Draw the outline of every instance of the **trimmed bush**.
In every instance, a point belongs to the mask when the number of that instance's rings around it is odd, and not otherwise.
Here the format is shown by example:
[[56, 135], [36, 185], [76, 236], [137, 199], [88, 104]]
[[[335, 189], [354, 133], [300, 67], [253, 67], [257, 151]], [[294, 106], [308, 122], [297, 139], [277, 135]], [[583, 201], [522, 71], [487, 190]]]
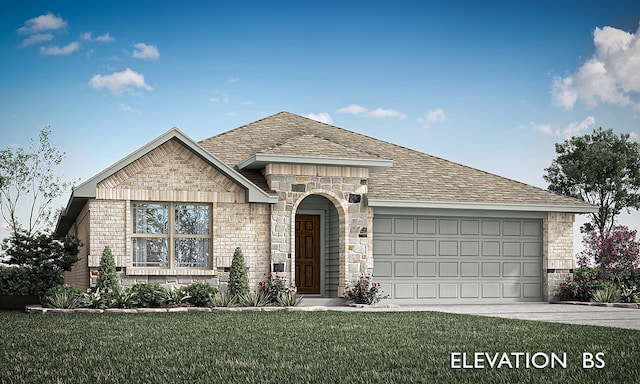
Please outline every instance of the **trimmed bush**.
[[279, 300], [283, 296], [292, 294], [295, 298], [296, 287], [292, 284], [289, 284], [287, 278], [276, 273], [269, 273], [266, 280], [259, 283], [257, 291], [263, 294], [270, 304], [276, 305], [280, 305]]
[[595, 268], [576, 268], [572, 276], [568, 276], [565, 281], [560, 284], [557, 295], [561, 301], [579, 301], [586, 302], [591, 301], [594, 291], [605, 288], [611, 284], [606, 281], [601, 280], [599, 270]]
[[134, 296], [138, 307], [148, 308], [149, 307], [161, 307], [167, 305], [168, 291], [158, 284], [156, 283], [137, 283], [130, 288], [126, 294]]
[[114, 258], [110, 247], [106, 246], [104, 249], [100, 260], [96, 285], [96, 288], [104, 293], [112, 291], [114, 292], [119, 290], [120, 288], [116, 271]]
[[205, 282], [198, 282], [190, 285], [183, 290], [188, 297], [185, 301], [190, 304], [201, 307], [208, 306], [212, 305], [213, 296], [218, 292], [218, 289]]
[[24, 267], [16, 266], [0, 266], [0, 295], [15, 296], [19, 296], [38, 295], [38, 284], [34, 281], [34, 277], [30, 270]]
[[249, 293], [248, 277], [243, 253], [240, 247], [237, 247], [234, 253], [230, 270], [228, 285], [228, 292], [231, 297], [237, 297]]

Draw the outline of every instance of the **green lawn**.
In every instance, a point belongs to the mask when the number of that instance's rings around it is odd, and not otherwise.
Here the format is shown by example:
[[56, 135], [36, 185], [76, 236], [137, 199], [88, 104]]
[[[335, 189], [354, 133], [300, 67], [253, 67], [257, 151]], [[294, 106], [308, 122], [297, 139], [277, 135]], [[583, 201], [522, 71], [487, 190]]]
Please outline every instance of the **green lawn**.
[[[543, 383], [640, 382], [640, 331], [534, 322], [426, 312], [263, 312], [29, 315], [16, 312], [0, 312], [0, 383], [98, 383], [111, 382], [134, 383], [220, 383], [224, 382], [325, 383], [379, 383], [528, 382]], [[451, 352], [494, 352], [567, 353], [567, 368], [516, 368], [451, 369]], [[581, 356], [585, 352], [604, 352], [605, 367], [601, 369], [582, 369]]]

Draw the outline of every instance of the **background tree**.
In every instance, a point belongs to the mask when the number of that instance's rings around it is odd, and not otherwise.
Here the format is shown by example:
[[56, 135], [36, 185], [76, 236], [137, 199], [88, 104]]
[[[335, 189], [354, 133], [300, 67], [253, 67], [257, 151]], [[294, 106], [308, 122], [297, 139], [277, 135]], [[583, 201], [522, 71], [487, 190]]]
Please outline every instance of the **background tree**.
[[[51, 130], [48, 126], [40, 131], [38, 143], [32, 140], [29, 150], [21, 148], [8, 148], [0, 150], [0, 213], [2, 217], [9, 225], [11, 232], [15, 235], [21, 229], [28, 237], [38, 231], [50, 229], [53, 223], [55, 213], [51, 206], [53, 201], [68, 191], [72, 187], [72, 182], [66, 182], [54, 174], [55, 168], [60, 165], [66, 155], [57, 149], [50, 141]], [[26, 207], [26, 220], [20, 220], [18, 211], [22, 211], [21, 207]]]
[[604, 130], [598, 127], [592, 135], [576, 136], [555, 145], [555, 150], [558, 156], [545, 171], [544, 179], [550, 184], [548, 190], [573, 197], [598, 206], [598, 212], [591, 214], [591, 221], [585, 225], [584, 230], [589, 231], [597, 228], [601, 234], [614, 228], [617, 216], [624, 210], [636, 209], [640, 208], [640, 144], [629, 140], [630, 134], [616, 135], [612, 129]]

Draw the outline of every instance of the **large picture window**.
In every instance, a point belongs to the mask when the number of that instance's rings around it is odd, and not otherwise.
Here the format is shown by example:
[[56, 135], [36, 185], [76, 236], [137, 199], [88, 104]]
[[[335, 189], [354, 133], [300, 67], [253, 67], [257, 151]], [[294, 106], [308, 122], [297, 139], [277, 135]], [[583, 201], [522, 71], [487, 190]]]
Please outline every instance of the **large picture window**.
[[133, 267], [178, 268], [210, 268], [211, 220], [211, 210], [209, 205], [176, 203], [133, 203], [132, 208], [133, 231], [132, 235], [133, 251]]

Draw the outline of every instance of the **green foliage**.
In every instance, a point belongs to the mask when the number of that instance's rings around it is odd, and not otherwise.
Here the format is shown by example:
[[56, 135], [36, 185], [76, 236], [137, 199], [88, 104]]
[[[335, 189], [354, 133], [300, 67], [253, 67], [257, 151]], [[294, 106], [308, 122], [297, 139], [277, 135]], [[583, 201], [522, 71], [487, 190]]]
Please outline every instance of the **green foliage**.
[[214, 307], [230, 307], [235, 306], [236, 302], [233, 296], [232, 298], [227, 292], [218, 291], [213, 295], [211, 305]]
[[83, 296], [85, 306], [89, 308], [93, 308], [102, 309], [106, 308], [111, 305], [111, 301], [114, 297], [111, 291], [104, 291], [99, 288], [95, 288], [94, 290], [89, 289]]
[[345, 290], [344, 298], [348, 300], [352, 300], [356, 303], [361, 304], [374, 304], [379, 302], [383, 299], [388, 298], [388, 295], [383, 295], [383, 291], [380, 290], [381, 284], [372, 282], [373, 276], [370, 274], [361, 274], [359, 278], [349, 284]]
[[31, 235], [19, 229], [3, 242], [2, 247], [9, 258], [7, 264], [25, 267], [31, 275], [29, 280], [35, 284], [34, 293], [42, 297], [46, 291], [50, 288], [63, 283], [63, 271], [69, 271], [78, 259], [77, 255], [82, 244], [76, 237], [68, 237], [61, 240], [55, 239], [49, 234], [40, 233]]
[[[66, 155], [62, 152], [58, 151], [50, 141], [49, 136], [52, 132], [48, 126], [40, 131], [38, 143], [32, 140], [29, 149], [9, 147], [0, 151], [0, 215], [9, 225], [13, 233], [21, 231], [29, 236], [41, 230], [47, 230], [53, 225], [54, 211], [50, 205], [57, 198], [61, 196], [71, 188], [73, 182], [64, 182], [60, 176], [55, 176], [54, 171], [61, 163]], [[19, 211], [29, 212], [28, 216], [22, 221], [18, 216]]]
[[197, 282], [190, 285], [184, 289], [184, 293], [190, 297], [185, 301], [195, 306], [203, 307], [212, 305], [213, 296], [218, 292], [218, 289], [205, 282]]
[[598, 269], [592, 268], [576, 268], [571, 276], [567, 276], [566, 280], [560, 284], [557, 294], [558, 298], [563, 301], [579, 301], [586, 302], [591, 301], [594, 292], [610, 285], [611, 284], [599, 278], [601, 277]]
[[167, 305], [168, 291], [158, 284], [156, 283], [138, 283], [129, 288], [129, 293], [135, 296], [136, 306], [145, 308], [154, 307], [161, 307]]
[[598, 128], [592, 135], [576, 136], [556, 144], [555, 149], [558, 156], [545, 171], [544, 179], [550, 184], [548, 189], [561, 194], [574, 197], [598, 206], [598, 212], [591, 214], [591, 222], [586, 226], [587, 230], [598, 228], [600, 233], [613, 228], [616, 217], [622, 210], [636, 209], [640, 208], [640, 143], [629, 141], [630, 134], [616, 135], [612, 129], [605, 130]]
[[240, 247], [237, 247], [234, 253], [230, 270], [228, 285], [228, 292], [231, 297], [236, 297], [249, 293], [248, 276], [243, 253]]
[[603, 232], [595, 231], [591, 231], [583, 237], [584, 250], [578, 256], [578, 265], [583, 268], [590, 266], [592, 262], [599, 273], [599, 277], [603, 280], [613, 282], [620, 286], [628, 282], [640, 271], [640, 243], [636, 238], [637, 231], [632, 231], [624, 226], [618, 226], [610, 230], [606, 230]]
[[85, 306], [84, 293], [79, 289], [73, 286], [66, 284], [61, 284], [47, 290], [44, 297], [43, 304], [45, 306], [53, 308], [62, 308], [71, 309]]
[[116, 271], [115, 261], [110, 247], [106, 246], [103, 251], [99, 265], [96, 287], [104, 293], [111, 291], [118, 291], [120, 288]]
[[15, 295], [19, 296], [38, 295], [38, 284], [35, 280], [31, 270], [25, 267], [17, 266], [0, 266], [0, 295]]
[[167, 290], [167, 305], [174, 306], [186, 303], [188, 303], [191, 297], [184, 291], [180, 289], [174, 285], [171, 290]]
[[260, 292], [248, 292], [238, 296], [238, 305], [245, 307], [261, 307], [265, 306], [269, 304], [269, 300]]
[[640, 289], [636, 286], [624, 286], [619, 289], [620, 302], [627, 303], [635, 303], [640, 302]]
[[299, 306], [303, 303], [303, 298], [299, 296], [294, 292], [284, 292], [286, 293], [281, 293], [277, 298], [277, 302], [276, 300], [277, 305], [285, 307], [292, 306]]
[[129, 289], [122, 290], [116, 291], [111, 294], [111, 300], [109, 306], [117, 308], [135, 308], [138, 304], [137, 297], [137, 293]]
[[296, 288], [293, 284], [289, 284], [287, 278], [276, 273], [268, 273], [266, 281], [259, 282], [257, 291], [263, 294], [270, 304], [279, 305], [278, 301], [282, 296], [292, 294], [295, 296]]
[[618, 289], [613, 285], [611, 284], [603, 288], [596, 290], [593, 294], [592, 298], [594, 302], [605, 303], [612, 303], [620, 301], [620, 295]]

